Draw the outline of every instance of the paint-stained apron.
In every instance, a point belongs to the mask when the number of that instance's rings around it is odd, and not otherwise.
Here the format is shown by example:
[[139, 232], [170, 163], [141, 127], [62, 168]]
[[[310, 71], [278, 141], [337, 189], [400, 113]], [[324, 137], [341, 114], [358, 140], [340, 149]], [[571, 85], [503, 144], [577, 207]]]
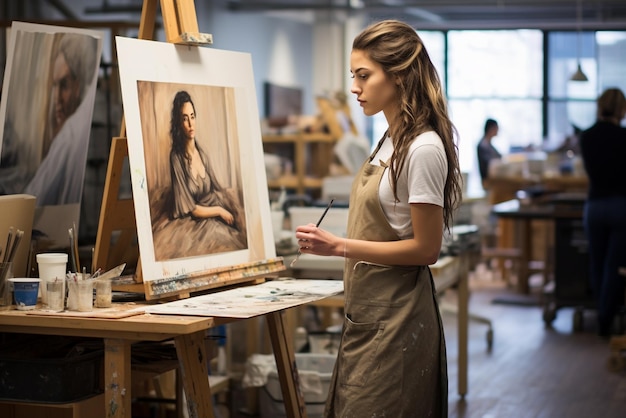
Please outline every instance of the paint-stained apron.
[[[373, 264], [347, 258], [344, 277], [345, 314], [339, 353], [332, 376], [325, 411], [325, 418], [368, 418], [447, 417], [448, 393], [446, 350], [443, 329], [431, 273], [427, 266], [390, 266]], [[366, 161], [353, 183], [349, 207], [347, 238], [376, 241], [399, 240], [399, 237], [389, 224], [380, 205], [378, 191], [385, 167], [373, 165]]]

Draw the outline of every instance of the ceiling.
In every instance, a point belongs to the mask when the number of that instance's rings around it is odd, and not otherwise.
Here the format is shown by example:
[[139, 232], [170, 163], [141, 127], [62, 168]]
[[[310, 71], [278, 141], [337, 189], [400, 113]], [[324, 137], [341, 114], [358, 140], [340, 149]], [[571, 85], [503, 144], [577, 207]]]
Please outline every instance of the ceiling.
[[[366, 21], [394, 18], [405, 20], [418, 29], [494, 29], [529, 28], [566, 30], [587, 29], [605, 29], [626, 30], [626, 0], [195, 0], [196, 8], [203, 2], [210, 2], [211, 7], [227, 10], [232, 13], [257, 13], [272, 14], [309, 22], [324, 20], [340, 21], [350, 16], [360, 16]], [[127, 16], [140, 17], [143, 0], [23, 0], [19, 2], [4, 1], [1, 15], [15, 18], [37, 8], [33, 5], [44, 3], [69, 19], [113, 19], [121, 14]]]
[[285, 12], [312, 13], [341, 16], [352, 14], [363, 14], [368, 21], [389, 18], [401, 18], [416, 27], [427, 28], [485, 28], [554, 28], [558, 29], [595, 28], [626, 29], [626, 0], [620, 0], [387, 0], [301, 0], [297, 1], [275, 0], [228, 0], [227, 5], [228, 9], [234, 12]]

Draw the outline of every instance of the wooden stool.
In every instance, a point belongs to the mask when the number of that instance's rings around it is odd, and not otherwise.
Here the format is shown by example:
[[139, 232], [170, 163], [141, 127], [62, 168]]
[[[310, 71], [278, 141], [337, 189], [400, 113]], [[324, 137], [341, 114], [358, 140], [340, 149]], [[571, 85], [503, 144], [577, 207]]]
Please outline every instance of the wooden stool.
[[[498, 266], [502, 277], [508, 285], [512, 284], [511, 276], [512, 278], [511, 272], [516, 270], [516, 267], [520, 261], [521, 257], [521, 251], [516, 248], [492, 247], [483, 247], [481, 250], [481, 256], [483, 261], [488, 261], [494, 259], [498, 260], [499, 264]], [[509, 261], [510, 265], [507, 265], [507, 261]]]

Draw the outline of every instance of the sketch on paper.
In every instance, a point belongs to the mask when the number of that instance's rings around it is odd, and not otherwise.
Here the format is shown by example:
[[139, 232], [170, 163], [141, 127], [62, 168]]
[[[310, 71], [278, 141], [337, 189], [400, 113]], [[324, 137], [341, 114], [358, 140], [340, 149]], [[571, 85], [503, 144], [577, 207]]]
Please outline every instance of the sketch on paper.
[[148, 193], [155, 257], [156, 261], [160, 261], [247, 249], [246, 223], [243, 196], [233, 88], [185, 84], [138, 81], [137, 86], [146, 168], [146, 185]]
[[116, 41], [129, 156], [129, 163], [142, 274], [144, 282], [187, 276], [206, 271], [268, 260], [276, 257], [272, 231], [256, 95], [250, 54], [128, 38], [117, 37]]
[[293, 307], [339, 294], [343, 291], [343, 280], [321, 280], [287, 279], [283, 280], [268, 281], [258, 285], [248, 286], [166, 303], [143, 308], [147, 313], [162, 314], [172, 314], [206, 316], [241, 318], [248, 318]]
[[78, 224], [98, 75], [103, 34], [96, 31], [17, 22], [13, 22], [11, 29], [0, 109], [0, 124], [2, 128], [0, 140], [0, 194], [14, 194], [23, 193], [36, 196], [36, 209], [32, 238], [38, 239], [40, 248], [57, 248], [66, 246], [68, 228]]

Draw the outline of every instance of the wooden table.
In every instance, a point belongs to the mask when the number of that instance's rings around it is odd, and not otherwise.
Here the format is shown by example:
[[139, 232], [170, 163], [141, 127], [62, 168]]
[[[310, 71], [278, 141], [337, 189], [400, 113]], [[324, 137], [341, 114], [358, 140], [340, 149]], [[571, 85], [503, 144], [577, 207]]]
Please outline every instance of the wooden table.
[[[0, 332], [102, 338], [104, 342], [104, 407], [108, 418], [131, 418], [131, 344], [140, 341], [156, 341], [174, 339], [190, 418], [213, 418], [212, 398], [208, 377], [208, 360], [204, 342], [206, 329], [241, 319], [230, 318], [199, 317], [168, 315], [142, 314], [115, 319], [42, 315], [30, 314], [26, 311], [0, 311]], [[284, 310], [265, 313], [276, 361], [286, 410], [287, 417], [306, 417], [303, 398], [297, 380], [297, 373], [292, 345], [288, 340], [283, 325]]]
[[516, 176], [498, 176], [489, 178], [485, 182], [485, 186], [488, 191], [488, 199], [491, 204], [496, 204], [517, 198], [517, 192], [521, 190], [533, 188], [539, 188], [549, 193], [586, 193], [588, 188], [588, 176], [562, 175], [557, 176], [530, 177]]
[[[526, 204], [522, 204], [517, 198], [494, 205], [491, 212], [499, 218], [513, 220], [516, 225], [516, 245], [520, 252], [520, 257], [517, 286], [519, 292], [523, 294], [529, 294], [529, 280], [530, 271], [529, 266], [532, 256], [532, 232], [531, 221], [536, 220], [544, 220], [553, 221], [557, 219], [580, 219], [582, 215], [582, 205], [584, 197], [571, 195], [571, 199], [566, 199], [568, 195], [555, 195], [552, 199]], [[547, 265], [543, 267], [546, 272], [552, 271], [553, 257], [549, 255], [545, 257]]]

